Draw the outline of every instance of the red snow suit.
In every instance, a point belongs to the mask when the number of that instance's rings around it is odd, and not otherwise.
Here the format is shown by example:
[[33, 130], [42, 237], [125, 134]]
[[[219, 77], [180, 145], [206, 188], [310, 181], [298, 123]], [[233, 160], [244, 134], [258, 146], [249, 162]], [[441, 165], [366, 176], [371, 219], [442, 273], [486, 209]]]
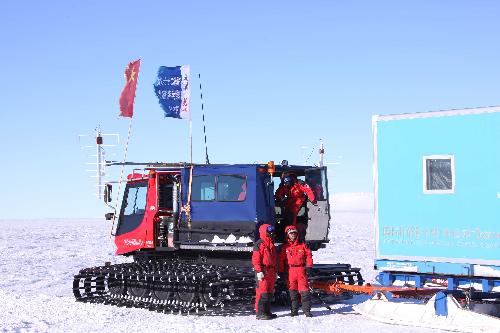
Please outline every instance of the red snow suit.
[[286, 214], [291, 214], [293, 219], [291, 224], [296, 225], [296, 218], [299, 211], [301, 207], [306, 199], [305, 196], [312, 202], [316, 201], [314, 195], [310, 187], [306, 184], [302, 184], [296, 181], [293, 185], [289, 186], [284, 185], [280, 185], [275, 194], [276, 201], [282, 201], [286, 196], [285, 208]]
[[262, 224], [259, 228], [260, 239], [255, 243], [252, 256], [252, 263], [256, 273], [263, 272], [265, 277], [260, 281], [256, 280], [256, 294], [255, 309], [257, 312], [257, 307], [261, 294], [268, 293], [273, 294], [276, 280], [277, 268], [277, 253], [276, 248], [271, 238], [267, 236], [266, 230], [269, 224]]
[[[307, 280], [306, 268], [312, 268], [313, 264], [312, 254], [311, 251], [306, 244], [299, 242], [298, 237], [292, 242], [287, 237], [288, 243], [284, 244], [279, 254], [278, 267], [278, 271], [287, 273], [288, 278], [287, 279], [288, 289], [298, 291], [300, 292], [309, 291], [308, 278]], [[293, 229], [297, 230], [297, 228], [293, 226], [287, 226], [285, 230], [286, 235], [288, 230]]]

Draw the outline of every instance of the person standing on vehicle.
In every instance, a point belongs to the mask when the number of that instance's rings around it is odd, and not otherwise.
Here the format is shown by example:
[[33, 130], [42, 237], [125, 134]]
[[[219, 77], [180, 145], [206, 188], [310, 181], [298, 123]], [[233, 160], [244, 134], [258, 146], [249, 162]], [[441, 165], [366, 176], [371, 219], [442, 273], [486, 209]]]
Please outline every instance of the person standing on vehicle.
[[295, 175], [288, 175], [284, 177], [282, 182], [275, 193], [275, 199], [277, 203], [283, 203], [285, 212], [284, 216], [289, 224], [292, 225], [297, 226], [297, 214], [304, 203], [307, 197], [312, 203], [316, 205], [316, 202], [314, 194], [310, 187], [305, 183], [300, 183]]
[[312, 252], [305, 243], [299, 241], [298, 236], [298, 229], [294, 226], [287, 226], [285, 230], [287, 241], [283, 246], [279, 254], [278, 265], [278, 270], [280, 274], [286, 281], [289, 292], [291, 307], [291, 316], [297, 316], [299, 300], [298, 294], [300, 293], [302, 305], [302, 309], [306, 317], [312, 317], [311, 310], [311, 296], [309, 289], [308, 276], [311, 276], [313, 263]]
[[254, 245], [252, 257], [252, 262], [256, 275], [256, 298], [255, 303], [256, 319], [267, 320], [277, 318], [276, 314], [271, 313], [270, 306], [274, 292], [277, 272], [277, 252], [274, 243], [275, 230], [274, 227], [268, 224], [264, 224], [259, 227], [259, 232], [260, 238]]

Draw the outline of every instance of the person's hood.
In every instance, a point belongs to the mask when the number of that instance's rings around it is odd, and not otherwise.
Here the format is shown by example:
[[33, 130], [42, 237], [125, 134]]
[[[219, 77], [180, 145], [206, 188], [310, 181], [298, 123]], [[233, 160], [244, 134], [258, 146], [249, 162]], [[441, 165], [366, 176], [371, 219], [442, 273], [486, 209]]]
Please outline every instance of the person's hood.
[[297, 243], [299, 238], [298, 235], [298, 230], [295, 225], [290, 225], [285, 228], [285, 233], [287, 242], [292, 243], [289, 238], [288, 237], [288, 232], [291, 230], [295, 230], [297, 233], [297, 237], [296, 237], [294, 242], [293, 243], [295, 244]]
[[267, 234], [267, 227], [271, 226], [269, 225], [271, 224], [262, 224], [259, 228], [259, 233], [260, 239], [265, 240], [270, 240], [270, 239]]

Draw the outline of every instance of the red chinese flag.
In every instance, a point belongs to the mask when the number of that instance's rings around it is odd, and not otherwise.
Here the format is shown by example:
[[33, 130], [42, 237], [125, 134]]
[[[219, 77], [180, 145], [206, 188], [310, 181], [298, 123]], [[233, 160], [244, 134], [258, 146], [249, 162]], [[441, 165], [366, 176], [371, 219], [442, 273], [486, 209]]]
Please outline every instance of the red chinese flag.
[[125, 71], [125, 77], [126, 81], [125, 86], [122, 92], [119, 100], [120, 110], [120, 116], [125, 117], [133, 117], [133, 109], [137, 82], [140, 65], [140, 59], [129, 63]]

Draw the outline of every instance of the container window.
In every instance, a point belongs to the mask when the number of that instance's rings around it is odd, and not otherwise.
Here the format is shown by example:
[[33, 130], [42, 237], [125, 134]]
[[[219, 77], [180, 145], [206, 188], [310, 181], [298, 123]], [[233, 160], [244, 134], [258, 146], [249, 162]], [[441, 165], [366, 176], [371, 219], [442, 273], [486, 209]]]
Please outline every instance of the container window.
[[424, 192], [430, 194], [437, 193], [435, 194], [444, 193], [454, 193], [455, 182], [454, 167], [454, 156], [450, 155], [434, 155], [432, 156], [424, 156], [423, 160]]

